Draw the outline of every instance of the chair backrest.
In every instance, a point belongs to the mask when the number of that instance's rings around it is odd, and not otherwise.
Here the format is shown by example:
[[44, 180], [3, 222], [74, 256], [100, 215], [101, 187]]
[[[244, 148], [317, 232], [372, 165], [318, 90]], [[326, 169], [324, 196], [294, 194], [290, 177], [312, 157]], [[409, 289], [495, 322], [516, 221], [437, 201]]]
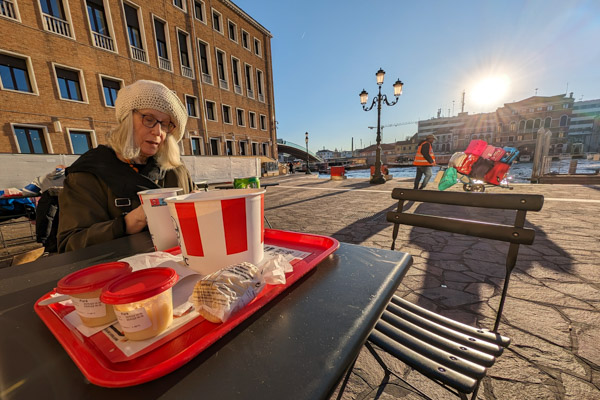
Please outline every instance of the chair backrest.
[[[541, 195], [519, 194], [499, 194], [479, 193], [445, 192], [396, 188], [392, 193], [392, 198], [399, 200], [397, 211], [387, 212], [387, 221], [394, 223], [392, 249], [394, 250], [400, 224], [427, 228], [477, 237], [502, 241], [510, 243], [506, 260], [506, 272], [502, 294], [493, 330], [497, 331], [504, 304], [510, 276], [516, 262], [520, 244], [532, 244], [535, 236], [535, 230], [524, 227], [527, 211], [540, 211], [545, 198]], [[484, 222], [472, 219], [461, 219], [437, 215], [427, 215], [415, 213], [403, 213], [404, 201], [411, 201], [502, 210], [516, 210], [515, 224], [509, 225], [490, 222]]]

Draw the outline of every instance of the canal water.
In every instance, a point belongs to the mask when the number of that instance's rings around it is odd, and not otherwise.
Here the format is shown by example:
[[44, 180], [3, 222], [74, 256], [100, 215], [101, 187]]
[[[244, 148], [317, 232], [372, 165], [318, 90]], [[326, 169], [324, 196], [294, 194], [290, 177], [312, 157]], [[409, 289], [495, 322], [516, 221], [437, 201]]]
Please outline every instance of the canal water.
[[[530, 162], [526, 163], [514, 163], [508, 173], [509, 178], [509, 182], [520, 183], [529, 183], [532, 171], [533, 163]], [[593, 173], [600, 168], [600, 161], [586, 160], [579, 159], [578, 162], [576, 173]], [[395, 178], [414, 178], [416, 173], [416, 167], [403, 167], [401, 168], [389, 168], [390, 173]], [[566, 160], [552, 161], [550, 171], [554, 173], [564, 174], [568, 173], [570, 163], [571, 159], [564, 159]], [[363, 169], [359, 170], [350, 170], [345, 173], [348, 178], [362, 178], [366, 179], [370, 178], [370, 169]], [[329, 179], [330, 175], [321, 173], [318, 178]], [[439, 170], [438, 166], [433, 168], [434, 175]]]

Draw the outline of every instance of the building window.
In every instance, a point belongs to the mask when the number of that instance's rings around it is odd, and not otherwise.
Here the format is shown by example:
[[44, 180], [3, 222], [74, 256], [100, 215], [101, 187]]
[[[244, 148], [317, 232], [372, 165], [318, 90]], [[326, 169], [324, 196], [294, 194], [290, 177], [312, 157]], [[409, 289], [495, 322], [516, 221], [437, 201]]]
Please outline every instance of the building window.
[[208, 44], [200, 41], [199, 40], [198, 45], [200, 59], [202, 78], [204, 83], [212, 84], [212, 77], [210, 71], [210, 66], [208, 56]]
[[515, 123], [514, 121], [510, 123], [510, 130], [511, 132], [515, 132], [516, 130], [516, 121]]
[[242, 45], [245, 49], [250, 50], [249, 35], [247, 31], [242, 30]]
[[206, 109], [207, 119], [213, 121], [217, 121], [216, 117], [215, 108], [215, 103], [211, 101], [207, 101], [205, 102], [206, 106]]
[[247, 96], [251, 98], [254, 98], [253, 86], [252, 81], [252, 68], [249, 64], [245, 64], [245, 74], [246, 82]]
[[521, 120], [519, 123], [519, 132], [523, 132], [525, 129], [525, 124], [526, 124], [525, 120]]
[[255, 129], [256, 129], [256, 116], [255, 112], [249, 112], [249, 124], [250, 128]]
[[111, 38], [107, 22], [104, 4], [102, 0], [86, 0], [88, 15], [93, 38], [93, 42], [96, 47], [111, 51], [115, 51], [114, 40]]
[[260, 128], [261, 130], [265, 130], [267, 129], [266, 122], [266, 116], [264, 115], [260, 115]]
[[244, 141], [240, 141], [239, 144], [240, 150], [239, 154], [242, 156], [248, 155], [247, 154], [247, 143]]
[[234, 142], [231, 140], [226, 140], [226, 155], [231, 156], [235, 154], [233, 154], [234, 150]]
[[547, 111], [552, 111], [553, 109], [553, 105], [548, 105], [547, 107]]
[[261, 51], [261, 41], [256, 38], [254, 38], [254, 52], [257, 56], [261, 57], [262, 52]]
[[197, 104], [197, 100], [195, 97], [186, 95], [185, 96], [187, 111], [188, 115], [192, 117], [196, 118], [198, 117]]
[[91, 135], [89, 132], [75, 131], [69, 131], [69, 136], [72, 144], [73, 154], [83, 154], [89, 150], [93, 147], [92, 142]]
[[256, 70], [257, 80], [257, 87], [258, 97], [259, 101], [264, 102], [265, 98], [264, 97], [264, 90], [263, 88], [264, 84], [263, 79], [263, 75], [262, 71], [258, 70]]
[[210, 143], [211, 155], [219, 155], [219, 139], [217, 138], [210, 138]]
[[80, 76], [79, 72], [58, 67], [55, 67], [56, 77], [57, 77], [60, 94], [60, 98], [66, 100], [70, 100], [84, 102], [82, 92], [80, 85]]
[[535, 129], [539, 129], [541, 126], [541, 119], [536, 119], [534, 122], [533, 128]]
[[259, 150], [258, 143], [254, 142], [252, 144], [252, 155], [257, 156], [259, 155]]
[[214, 10], [212, 10], [212, 15], [213, 29], [217, 31], [222, 34], [223, 34], [222, 25], [222, 17], [220, 13]]
[[191, 143], [192, 155], [202, 155], [202, 145], [201, 138], [197, 137], [192, 137], [191, 139]]
[[20, 17], [18, 11], [17, 4], [13, 1], [15, 0], [3, 0], [5, 1], [0, 1], [0, 16], [1, 16], [16, 20], [20, 22]]
[[190, 56], [189, 58], [188, 37], [187, 33], [182, 31], [178, 31], [178, 40], [180, 57], [181, 65], [181, 71], [182, 75], [188, 78], [193, 78], [194, 76]]
[[27, 61], [27, 59], [15, 57], [0, 53], [0, 77], [2, 89], [33, 93]]
[[223, 122], [228, 124], [232, 124], [231, 111], [231, 107], [227, 105], [222, 105], [223, 121]]
[[237, 43], [238, 39], [237, 38], [237, 25], [233, 22], [230, 20], [228, 20], [228, 28], [229, 38], [233, 41]]
[[552, 121], [551, 117], [547, 117], [546, 119], [545, 117], [544, 124], [544, 128], [550, 128], [551, 124], [551, 119]]
[[241, 80], [240, 71], [240, 61], [232, 56], [232, 69], [233, 81], [235, 93], [240, 94], [242, 94]]
[[244, 115], [244, 110], [242, 109], [236, 109], [237, 123], [238, 126], [245, 126]]
[[158, 58], [160, 68], [168, 71], [172, 71], [172, 68], [168, 50], [168, 41], [166, 35], [165, 23], [155, 18], [154, 19], [154, 25], [156, 41]]
[[262, 143], [262, 151], [263, 155], [268, 157], [269, 156], [268, 151], [268, 143]]
[[186, 9], [186, 5], [187, 1], [183, 0], [173, 0], [173, 5], [174, 5], [178, 8], [184, 11], [185, 13]]
[[568, 119], [567, 115], [562, 115], [564, 116], [561, 116], [559, 125], [560, 127], [564, 127], [567, 126]]
[[528, 130], [534, 129], [533, 128], [534, 121], [532, 120], [527, 120], [525, 129]]
[[228, 85], [226, 73], [225, 58], [225, 53], [217, 48], [216, 50], [216, 54], [217, 68], [219, 83], [220, 88], [224, 89], [228, 89]]
[[563, 109], [568, 109], [569, 107], [569, 103], [564, 103], [562, 106]]
[[[42, 16], [44, 28], [45, 30], [67, 37], [72, 37], [70, 26], [70, 23], [68, 22], [62, 0], [40, 0], [40, 4], [42, 11]], [[1, 4], [8, 4], [5, 1], [0, 4], [0, 9], [2, 9]]]
[[102, 77], [101, 79], [103, 88], [104, 97], [105, 105], [108, 107], [114, 107], [117, 94], [121, 87], [121, 82]]
[[47, 154], [48, 152], [42, 129], [37, 128], [15, 126], [14, 130], [21, 154]]
[[124, 8], [125, 12], [128, 35], [132, 58], [142, 62], [147, 62], [146, 54], [142, 40], [142, 38], [138, 14], [138, 9], [124, 3]]
[[206, 23], [205, 16], [205, 9], [204, 2], [202, 1], [194, 1], [194, 12], [195, 18], [201, 21], [202, 22]]

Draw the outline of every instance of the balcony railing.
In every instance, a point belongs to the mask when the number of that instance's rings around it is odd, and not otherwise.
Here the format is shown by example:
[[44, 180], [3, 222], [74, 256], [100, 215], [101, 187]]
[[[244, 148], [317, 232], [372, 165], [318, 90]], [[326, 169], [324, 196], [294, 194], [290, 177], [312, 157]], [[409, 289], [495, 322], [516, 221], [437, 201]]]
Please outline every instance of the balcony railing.
[[146, 62], [146, 53], [144, 49], [139, 48], [135, 46], [131, 46], [131, 50], [132, 56], [134, 59], [142, 62]]
[[16, 19], [16, 13], [15, 11], [13, 2], [9, 0], [0, 0], [0, 15], [13, 19]]
[[258, 95], [258, 99], [260, 102], [264, 102], [265, 101], [264, 94], [259, 93]]
[[242, 95], [242, 89], [240, 85], [234, 85], [234, 90], [236, 94], [238, 94]]
[[172, 70], [170, 60], [159, 56], [158, 58], [159, 60], [159, 66], [160, 68], [165, 70], [170, 71]]
[[182, 75], [188, 78], [192, 78], [193, 80], [193, 72], [192, 68], [182, 65], [181, 66], [181, 71]]
[[228, 82], [226, 80], [220, 79], [219, 80], [219, 85], [221, 89], [223, 89], [228, 90]]
[[70, 29], [70, 24], [66, 21], [48, 14], [43, 13], [44, 23], [45, 25], [45, 29], [51, 32], [67, 37], [71, 38], [72, 37]]
[[208, 74], [204, 73], [202, 73], [202, 79], [204, 83], [211, 84], [213, 83], [212, 76]]
[[254, 98], [254, 93], [252, 89], [247, 89], [247, 97], [252, 98]]
[[104, 50], [114, 51], [114, 43], [113, 39], [108, 36], [96, 32], [92, 32], [95, 46], [101, 48], [106, 49]]

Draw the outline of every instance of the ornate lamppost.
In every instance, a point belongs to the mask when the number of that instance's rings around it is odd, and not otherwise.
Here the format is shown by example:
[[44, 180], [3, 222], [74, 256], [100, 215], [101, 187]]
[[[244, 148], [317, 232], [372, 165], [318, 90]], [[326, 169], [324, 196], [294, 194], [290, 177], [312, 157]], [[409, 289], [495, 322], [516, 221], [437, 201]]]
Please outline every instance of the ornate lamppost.
[[311, 174], [311, 172], [309, 168], [309, 159], [308, 144], [309, 140], [308, 136], [308, 132], [305, 133], [306, 152], [306, 158], [307, 156], [306, 163], [306, 174]]
[[381, 93], [381, 89], [384, 79], [385, 72], [380, 68], [376, 75], [376, 79], [379, 90], [378, 95], [373, 100], [371, 106], [367, 108], [366, 104], [368, 100], [368, 94], [364, 89], [360, 94], [360, 101], [365, 111], [370, 111], [377, 103], [377, 128], [375, 173], [369, 183], [373, 184], [382, 184], [386, 182], [381, 173], [381, 123], [380, 119], [382, 102], [389, 106], [393, 106], [397, 103], [402, 92], [403, 83], [398, 79], [393, 85], [396, 100], [390, 103], [387, 99], [386, 95]]

